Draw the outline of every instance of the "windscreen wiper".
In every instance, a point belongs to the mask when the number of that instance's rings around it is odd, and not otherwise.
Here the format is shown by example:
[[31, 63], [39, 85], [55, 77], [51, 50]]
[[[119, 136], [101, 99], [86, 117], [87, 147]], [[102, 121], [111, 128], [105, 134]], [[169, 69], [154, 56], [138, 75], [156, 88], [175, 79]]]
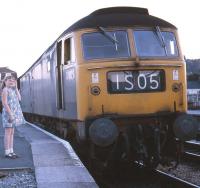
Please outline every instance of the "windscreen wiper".
[[165, 42], [161, 31], [159, 26], [157, 26], [155, 27], [156, 31], [156, 34], [162, 47], [164, 48], [165, 52], [166, 56], [167, 55], [167, 51]]
[[118, 43], [116, 44], [120, 43], [111, 35], [105, 30], [106, 29], [100, 26], [97, 27], [100, 32], [101, 33], [112, 42], [115, 44]]

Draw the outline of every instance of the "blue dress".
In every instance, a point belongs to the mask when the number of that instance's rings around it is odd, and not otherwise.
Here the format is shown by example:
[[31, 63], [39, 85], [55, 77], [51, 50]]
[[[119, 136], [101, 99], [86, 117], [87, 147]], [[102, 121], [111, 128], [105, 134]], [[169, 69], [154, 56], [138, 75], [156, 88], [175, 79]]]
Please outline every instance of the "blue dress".
[[7, 120], [9, 120], [9, 115], [5, 108], [3, 106], [2, 117], [2, 123], [4, 128], [12, 128], [18, 125], [22, 124], [26, 123], [25, 122], [19, 101], [17, 96], [16, 91], [14, 88], [5, 88], [3, 89], [7, 89], [7, 102], [11, 110], [14, 117], [14, 121], [11, 123]]

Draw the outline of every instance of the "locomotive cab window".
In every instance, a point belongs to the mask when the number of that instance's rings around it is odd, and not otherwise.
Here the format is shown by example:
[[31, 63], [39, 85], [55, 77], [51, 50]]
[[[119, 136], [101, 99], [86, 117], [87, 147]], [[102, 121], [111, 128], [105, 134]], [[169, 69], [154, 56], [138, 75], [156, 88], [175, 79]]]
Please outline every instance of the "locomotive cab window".
[[65, 40], [64, 43], [64, 65], [67, 65], [75, 62], [75, 53], [74, 42], [73, 38], [69, 38]]
[[143, 57], [167, 57], [171, 58], [179, 56], [178, 55], [178, 49], [175, 37], [173, 33], [171, 32], [161, 32], [160, 29], [156, 29], [155, 31], [146, 31], [143, 30], [133, 31], [133, 33], [135, 41], [136, 53], [137, 51], [138, 56]]
[[113, 58], [122, 58], [129, 57], [130, 55], [130, 51], [129, 47], [128, 36], [126, 31], [105, 31], [103, 32], [87, 33], [82, 35], [83, 54], [85, 59], [87, 60], [94, 59]]

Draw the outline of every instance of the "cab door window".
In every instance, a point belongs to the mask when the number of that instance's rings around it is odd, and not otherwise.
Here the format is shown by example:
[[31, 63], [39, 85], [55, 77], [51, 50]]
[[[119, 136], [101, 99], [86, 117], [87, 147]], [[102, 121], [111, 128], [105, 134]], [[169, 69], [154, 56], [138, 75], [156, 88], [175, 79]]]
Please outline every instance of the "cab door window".
[[74, 44], [74, 40], [73, 38], [69, 38], [65, 40], [64, 43], [64, 65], [68, 65], [75, 62], [75, 51]]

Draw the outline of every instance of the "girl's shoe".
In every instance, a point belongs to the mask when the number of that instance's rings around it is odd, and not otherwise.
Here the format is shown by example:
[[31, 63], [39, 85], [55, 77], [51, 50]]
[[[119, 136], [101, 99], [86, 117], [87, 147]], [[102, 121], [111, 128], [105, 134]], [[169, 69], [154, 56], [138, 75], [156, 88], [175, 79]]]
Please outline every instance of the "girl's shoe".
[[7, 174], [0, 172], [0, 178], [6, 177], [7, 175]]
[[15, 159], [17, 157], [13, 156], [10, 152], [9, 154], [6, 154], [5, 157], [11, 159]]
[[13, 157], [18, 158], [19, 158], [19, 156], [13, 152], [14, 153], [10, 153]]

